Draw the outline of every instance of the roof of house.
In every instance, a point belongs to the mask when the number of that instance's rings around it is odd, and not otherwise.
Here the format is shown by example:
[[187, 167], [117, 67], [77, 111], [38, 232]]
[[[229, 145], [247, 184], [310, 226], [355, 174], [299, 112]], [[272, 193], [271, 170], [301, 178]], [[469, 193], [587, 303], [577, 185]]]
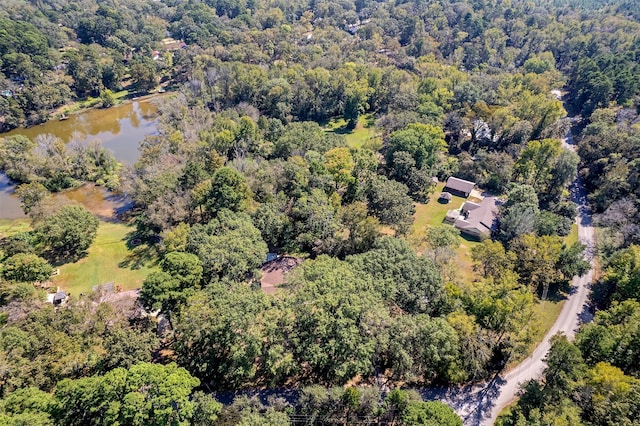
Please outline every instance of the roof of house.
[[453, 195], [448, 192], [442, 192], [439, 197], [441, 199], [451, 200]]
[[496, 212], [496, 197], [485, 197], [481, 203], [465, 202], [461, 209], [461, 212], [466, 219], [459, 218], [454, 224], [459, 230], [476, 230], [488, 236], [495, 226]]
[[449, 177], [445, 186], [445, 188], [448, 188], [465, 193], [470, 193], [475, 186], [475, 182], [465, 180], [454, 177]]
[[58, 291], [54, 296], [53, 301], [55, 302], [64, 300], [66, 297], [66, 292], [62, 291]]

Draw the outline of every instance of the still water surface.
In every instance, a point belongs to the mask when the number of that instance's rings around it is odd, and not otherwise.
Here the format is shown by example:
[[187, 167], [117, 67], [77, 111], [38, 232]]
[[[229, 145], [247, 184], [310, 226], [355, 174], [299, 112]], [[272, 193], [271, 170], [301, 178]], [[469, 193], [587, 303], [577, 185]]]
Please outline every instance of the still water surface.
[[[23, 135], [31, 139], [41, 134], [52, 134], [66, 142], [70, 141], [75, 132], [82, 134], [86, 143], [96, 140], [112, 152], [117, 160], [126, 164], [132, 164], [139, 158], [138, 145], [145, 137], [155, 132], [157, 107], [153, 102], [146, 99], [106, 109], [96, 109], [73, 115], [62, 121], [55, 120], [25, 129], [15, 129], [0, 136]], [[124, 201], [115, 197], [103, 188], [98, 188], [92, 185], [86, 185], [80, 188], [54, 195], [68, 201], [77, 201], [102, 218], [111, 216], [105, 213], [119, 208]], [[21, 209], [19, 200], [13, 194], [15, 187], [5, 174], [0, 174], [0, 219], [17, 219], [26, 217]]]

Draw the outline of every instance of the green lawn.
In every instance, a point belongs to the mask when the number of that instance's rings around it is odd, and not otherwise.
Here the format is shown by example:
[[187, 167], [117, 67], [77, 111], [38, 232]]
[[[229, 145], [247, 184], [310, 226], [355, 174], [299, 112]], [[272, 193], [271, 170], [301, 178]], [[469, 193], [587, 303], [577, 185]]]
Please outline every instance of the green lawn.
[[357, 126], [354, 130], [346, 130], [346, 122], [343, 118], [337, 119], [332, 119], [325, 128], [326, 131], [343, 135], [349, 147], [356, 148], [360, 148], [368, 140], [376, 136], [376, 130], [373, 124], [373, 114], [365, 114], [360, 116]]
[[31, 229], [30, 222], [28, 219], [18, 219], [12, 220], [6, 219], [2, 219], [0, 222], [0, 238], [8, 237], [15, 234], [32, 230]]
[[[425, 204], [417, 203], [414, 218], [414, 223], [408, 236], [409, 241], [416, 251], [421, 252], [426, 248], [424, 240], [428, 227], [443, 224], [445, 216], [449, 210], [460, 208], [467, 199], [453, 195], [451, 202], [444, 204], [439, 203], [438, 199], [446, 183], [442, 182], [436, 185], [436, 189], [431, 196], [429, 203]], [[459, 278], [468, 281], [472, 281], [475, 277], [472, 267], [472, 263], [470, 255], [471, 248], [479, 243], [477, 240], [463, 236], [460, 236], [460, 245], [456, 251], [456, 255], [453, 261], [455, 264]]]
[[424, 240], [428, 226], [436, 226], [442, 224], [446, 215], [449, 210], [460, 208], [467, 199], [457, 196], [453, 196], [451, 201], [446, 204], [441, 204], [438, 199], [446, 183], [442, 182], [437, 184], [435, 191], [431, 195], [429, 203], [425, 204], [419, 203], [415, 205], [416, 210], [414, 223], [409, 235], [409, 239], [417, 249], [424, 249], [424, 246], [420, 242]]
[[133, 229], [125, 224], [101, 222], [96, 239], [88, 251], [88, 256], [76, 262], [60, 266], [60, 274], [52, 279], [55, 284], [73, 295], [90, 292], [94, 285], [113, 282], [124, 290], [139, 288], [146, 277], [155, 268], [156, 257], [148, 253], [147, 245], [141, 245], [132, 250], [128, 248], [126, 243], [127, 235]]

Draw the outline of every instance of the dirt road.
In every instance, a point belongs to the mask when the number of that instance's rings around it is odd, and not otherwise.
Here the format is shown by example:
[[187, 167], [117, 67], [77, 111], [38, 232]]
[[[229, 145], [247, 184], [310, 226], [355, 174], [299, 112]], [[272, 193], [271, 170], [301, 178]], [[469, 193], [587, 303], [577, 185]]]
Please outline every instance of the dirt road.
[[[593, 269], [581, 277], [573, 277], [572, 290], [555, 323], [531, 356], [505, 374], [498, 376], [489, 383], [459, 388], [446, 388], [425, 389], [420, 391], [425, 399], [438, 399], [450, 405], [463, 419], [465, 425], [474, 426], [493, 425], [501, 410], [515, 400], [521, 384], [531, 379], [539, 378], [545, 367], [544, 359], [550, 347], [550, 338], [558, 333], [563, 333], [571, 339], [575, 336], [576, 331], [580, 324], [591, 320], [592, 316], [588, 304], [589, 288], [593, 275]], [[579, 240], [587, 246], [586, 257], [593, 264], [595, 242], [591, 211], [588, 205], [586, 188], [578, 177], [571, 187], [572, 200], [578, 205], [578, 215], [577, 219]], [[562, 143], [567, 149], [576, 150], [570, 132]]]

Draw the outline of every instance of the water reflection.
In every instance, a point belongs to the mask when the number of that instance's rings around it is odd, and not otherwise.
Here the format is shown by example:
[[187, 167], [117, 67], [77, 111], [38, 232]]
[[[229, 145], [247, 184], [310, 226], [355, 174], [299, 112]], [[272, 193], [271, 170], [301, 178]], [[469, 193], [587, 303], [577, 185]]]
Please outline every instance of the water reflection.
[[68, 143], [73, 139], [74, 134], [82, 133], [85, 143], [98, 139], [104, 147], [112, 151], [117, 160], [127, 164], [133, 164], [139, 156], [138, 143], [143, 140], [145, 136], [155, 133], [156, 123], [157, 106], [150, 100], [138, 101], [106, 109], [96, 109], [73, 115], [64, 121], [53, 120], [43, 124], [24, 129], [16, 129], [0, 135], [2, 137], [20, 134], [32, 139], [41, 134], [51, 134]]
[[15, 187], [14, 183], [3, 173], [0, 173], [0, 219], [16, 219], [27, 218], [23, 211], [19, 199], [14, 195]]
[[[112, 152], [117, 160], [126, 164], [133, 164], [139, 157], [138, 144], [147, 136], [155, 133], [156, 125], [157, 106], [149, 100], [130, 103], [106, 109], [96, 109], [73, 115], [62, 121], [55, 120], [25, 129], [15, 129], [0, 136], [23, 135], [33, 140], [37, 136], [43, 134], [51, 134], [66, 142], [77, 141], [88, 143], [94, 140], [99, 140], [103, 146]], [[86, 185], [77, 189], [53, 195], [55, 203], [78, 202], [104, 220], [114, 219], [119, 211], [126, 209], [129, 203], [122, 195], [110, 193], [106, 189], [92, 185]], [[0, 173], [0, 219], [17, 219], [26, 217], [21, 208], [19, 200], [14, 194], [15, 186], [6, 175]]]
[[79, 203], [99, 218], [103, 220], [116, 220], [119, 215], [131, 207], [131, 202], [125, 195], [109, 192], [105, 187], [99, 187], [93, 184], [87, 184], [79, 188], [59, 193], [52, 194], [55, 203], [62, 205]]

